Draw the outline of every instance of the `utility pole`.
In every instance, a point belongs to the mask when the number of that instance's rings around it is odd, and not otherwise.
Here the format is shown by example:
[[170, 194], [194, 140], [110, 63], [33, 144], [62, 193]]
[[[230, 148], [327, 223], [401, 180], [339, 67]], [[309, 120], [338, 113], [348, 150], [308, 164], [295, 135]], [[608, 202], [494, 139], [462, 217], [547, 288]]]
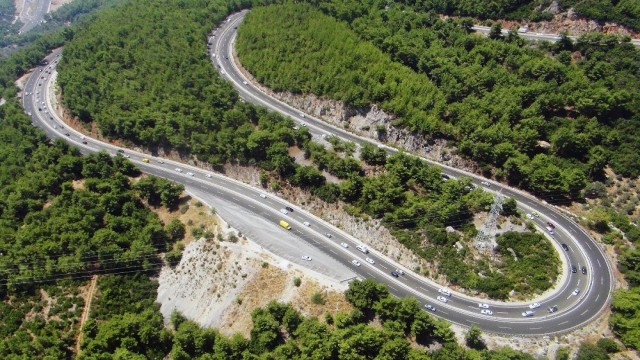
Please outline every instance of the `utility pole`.
[[497, 245], [495, 238], [496, 237], [497, 221], [499, 215], [502, 210], [502, 198], [500, 194], [494, 194], [494, 201], [492, 205], [487, 220], [474, 239], [474, 245], [478, 251], [486, 254], [493, 251]]

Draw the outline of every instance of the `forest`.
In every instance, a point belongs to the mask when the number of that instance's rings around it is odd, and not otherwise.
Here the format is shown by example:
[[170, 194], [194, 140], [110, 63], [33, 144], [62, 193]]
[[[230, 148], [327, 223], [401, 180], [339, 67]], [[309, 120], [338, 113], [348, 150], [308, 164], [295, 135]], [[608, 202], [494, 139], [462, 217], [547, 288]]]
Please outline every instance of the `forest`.
[[617, 174], [634, 178], [640, 174], [640, 138], [637, 133], [640, 104], [629, 90], [640, 87], [640, 52], [628, 42], [600, 34], [590, 34], [574, 43], [566, 39], [555, 44], [529, 45], [512, 32], [509, 36], [490, 39], [469, 32], [469, 20], [441, 20], [434, 14], [399, 5], [385, 7], [385, 2], [374, 0], [366, 2], [335, 0], [318, 3], [318, 8], [305, 4], [288, 4], [253, 9], [239, 30], [237, 49], [243, 64], [262, 83], [276, 90], [287, 90], [300, 93], [308, 92], [340, 100], [356, 108], [377, 102], [386, 112], [397, 115], [393, 125], [407, 128], [418, 136], [447, 139], [459, 154], [478, 162], [485, 176], [492, 176], [528, 190], [554, 203], [578, 198], [589, 180], [604, 178], [604, 166], [611, 166]]

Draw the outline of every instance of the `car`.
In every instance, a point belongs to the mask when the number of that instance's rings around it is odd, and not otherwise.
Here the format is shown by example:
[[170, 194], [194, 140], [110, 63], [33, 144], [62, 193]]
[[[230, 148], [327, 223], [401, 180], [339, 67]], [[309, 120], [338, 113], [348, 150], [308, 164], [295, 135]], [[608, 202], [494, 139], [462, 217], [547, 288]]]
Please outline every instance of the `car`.
[[125, 159], [126, 158], [130, 158], [130, 155], [126, 154], [124, 154]]
[[349, 248], [349, 245], [346, 243], [345, 242], [341, 242], [340, 245], [344, 248]]
[[286, 210], [290, 212], [293, 212], [294, 211], [292, 207], [286, 206], [288, 207], [285, 207]]
[[303, 222], [303, 225], [307, 226], [308, 228], [310, 225], [311, 224], [307, 221]]
[[325, 236], [329, 238], [332, 238], [332, 235], [330, 233], [326, 233]]
[[551, 229], [555, 229], [555, 225], [553, 223], [549, 222], [547, 222], [548, 227], [553, 228]]
[[124, 153], [124, 151], [125, 150], [121, 149], [116, 150], [120, 153]]
[[559, 306], [555, 305], [550, 307], [546, 310], [550, 313], [553, 313], [557, 311]]
[[550, 235], [554, 235], [554, 230], [550, 227], [547, 226], [546, 229], [549, 233]]
[[582, 266], [581, 269], [582, 274], [586, 274], [585, 275], [587, 274], [587, 270], [586, 266]]
[[192, 172], [187, 172], [186, 175], [193, 177], [194, 175], [194, 173]]
[[482, 185], [488, 187], [492, 186], [491, 185], [490, 183], [486, 181], [482, 181], [481, 184]]
[[526, 216], [528, 219], [532, 220], [536, 219], [535, 218], [532, 214], [528, 213], [527, 212]]
[[42, 111], [42, 110], [39, 106], [38, 111]]
[[70, 135], [68, 132], [64, 134], [65, 136], [69, 137]]
[[404, 271], [400, 269], [395, 269], [395, 273], [396, 272], [401, 275], [404, 275]]
[[368, 257], [364, 260], [367, 262], [371, 264], [375, 264], [375, 261], [372, 259]]
[[489, 304], [483, 303], [479, 303], [478, 306], [480, 308], [487, 309], [489, 308]]
[[577, 267], [574, 265], [572, 265], [571, 268], [571, 273], [577, 273]]
[[451, 291], [448, 289], [444, 288], [440, 288], [438, 291], [439, 293], [450, 297], [451, 295]]
[[531, 214], [535, 217], [538, 217], [539, 219], [540, 215], [537, 211], [535, 211]]
[[84, 145], [88, 144], [87, 141], [82, 141], [82, 144], [86, 144]]
[[430, 311], [435, 312], [436, 310], [436, 309], [433, 305], [429, 304], [425, 304], [425, 308]]
[[249, 83], [247, 81], [243, 81], [243, 84], [246, 85]]
[[445, 174], [441, 174], [441, 178], [444, 180], [449, 180], [450, 178], [451, 177]]
[[175, 171], [180, 173], [181, 172], [183, 171], [179, 168], [175, 168]]
[[261, 198], [266, 198], [266, 194], [262, 193], [260, 195]]
[[366, 254], [369, 253], [368, 248], [363, 245], [357, 245], [356, 248], [357, 250], [361, 251], [361, 252]]
[[162, 160], [158, 160], [158, 163], [163, 164], [164, 164], [164, 161]]
[[360, 262], [354, 259], [351, 263], [356, 266], [358, 267], [362, 264]]
[[306, 261], [310, 261], [313, 259], [309, 256], [305, 256], [307, 255], [303, 256], [302, 255], [302, 259]]
[[283, 208], [283, 209], [278, 210], [281, 212], [281, 213], [286, 215], [287, 213], [288, 215], [288, 211], [287, 210]]
[[398, 278], [399, 276], [399, 274], [394, 271], [393, 271], [390, 273], [393, 277]]
[[208, 178], [212, 178], [212, 174], [206, 174], [205, 176]]
[[525, 317], [532, 317], [535, 313], [534, 311], [528, 310], [529, 311], [522, 312], [522, 316]]
[[482, 309], [480, 313], [484, 315], [493, 315], [493, 312], [492, 311], [487, 309]]
[[533, 303], [529, 305], [529, 308], [532, 309], [536, 309], [541, 307], [541, 304], [536, 302], [537, 303]]
[[579, 295], [580, 291], [580, 289], [575, 289], [572, 293], [572, 295], [576, 296]]
[[562, 250], [569, 251], [569, 246], [568, 248], [567, 244], [563, 244], [565, 243], [561, 244], [561, 247], [564, 249]]
[[307, 116], [303, 113], [302, 113], [299, 115], [303, 118], [304, 118]]
[[446, 297], [442, 296], [438, 296], [437, 299], [439, 301], [446, 303], [448, 302], [448, 299]]

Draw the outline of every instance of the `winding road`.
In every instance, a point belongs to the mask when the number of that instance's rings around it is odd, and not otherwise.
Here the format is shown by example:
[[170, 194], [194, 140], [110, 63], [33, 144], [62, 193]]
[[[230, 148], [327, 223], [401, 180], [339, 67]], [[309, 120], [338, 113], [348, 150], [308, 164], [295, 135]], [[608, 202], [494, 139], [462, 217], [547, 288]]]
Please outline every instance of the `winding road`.
[[[433, 305], [438, 309], [432, 314], [464, 326], [476, 325], [485, 331], [502, 334], [538, 336], [566, 332], [582, 326], [595, 318], [608, 306], [613, 285], [610, 265], [600, 245], [569, 217], [559, 210], [523, 192], [469, 173], [428, 161], [441, 167], [444, 174], [454, 177], [469, 176], [477, 186], [483, 186], [488, 191], [501, 191], [503, 195], [515, 198], [524, 211], [541, 215], [533, 221], [543, 230], [548, 221], [556, 225], [555, 235], [549, 238], [558, 250], [565, 264], [562, 276], [555, 291], [535, 300], [541, 305], [532, 317], [523, 317], [522, 312], [529, 310], [529, 303], [508, 303], [480, 300], [455, 292], [444, 303], [437, 300], [439, 286], [403, 267], [373, 249], [367, 256], [355, 248], [361, 242], [331, 225], [280, 198], [226, 177], [185, 164], [126, 149], [86, 137], [67, 126], [58, 115], [51, 97], [56, 75], [55, 67], [60, 53], [56, 51], [47, 57], [49, 64], [34, 69], [23, 90], [23, 104], [34, 125], [41, 128], [50, 138], [62, 138], [86, 153], [104, 151], [116, 156], [120, 150], [144, 172], [182, 183], [193, 194], [208, 194], [229, 204], [228, 208], [217, 208], [222, 217], [233, 225], [245, 219], [257, 227], [267, 224], [266, 230], [251, 230], [251, 225], [245, 226], [244, 233], [253, 238], [266, 237], [269, 242], [285, 238], [324, 253], [333, 261], [339, 262], [346, 271], [361, 278], [372, 278], [387, 285], [391, 293], [398, 296], [414, 296], [423, 305]], [[246, 79], [231, 60], [236, 30], [246, 11], [231, 16], [212, 33], [209, 41], [212, 60], [222, 76], [232, 83], [244, 100], [271, 109], [306, 125], [314, 137], [321, 138], [323, 134], [331, 134], [359, 144], [370, 142], [384, 147], [391, 153], [397, 150], [336, 128], [276, 100], [261, 92]], [[587, 274], [569, 272], [569, 265], [587, 268]], [[479, 302], [488, 304], [493, 315], [482, 315]], [[278, 227], [279, 219], [285, 219], [292, 227], [291, 232]], [[398, 267], [406, 273], [396, 278], [389, 273]], [[288, 205], [296, 211], [284, 215], [278, 211]], [[546, 312], [549, 306], [557, 306], [557, 313]], [[375, 265], [365, 262], [366, 256], [375, 260]], [[563, 251], [560, 244], [566, 244], [569, 250]], [[359, 261], [361, 266], [352, 265], [353, 259]], [[311, 226], [304, 226], [305, 221], [311, 222]], [[313, 263], [322, 261], [315, 258]]]

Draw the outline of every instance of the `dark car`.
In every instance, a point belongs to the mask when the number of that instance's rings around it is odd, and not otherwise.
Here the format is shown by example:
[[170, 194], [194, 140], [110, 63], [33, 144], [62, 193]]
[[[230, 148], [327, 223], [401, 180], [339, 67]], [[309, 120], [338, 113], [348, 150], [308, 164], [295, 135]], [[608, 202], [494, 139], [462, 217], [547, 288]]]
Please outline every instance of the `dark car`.
[[582, 266], [581, 269], [582, 274], [587, 274], [587, 270], [586, 266]]
[[68, 133], [63, 134], [66, 136], [70, 136], [70, 134]]
[[547, 225], [553, 229], [555, 229], [555, 225], [550, 222], [547, 222]]
[[572, 265], [571, 268], [571, 272], [573, 273], [577, 273], [577, 267], [574, 265]]
[[564, 249], [562, 250], [569, 251], [569, 249], [567, 245], [563, 243], [562, 245], [561, 243], [561, 247]]
[[293, 212], [295, 210], [292, 208], [287, 206], [287, 207], [284, 208], [289, 212]]
[[392, 271], [391, 274], [393, 277], [398, 278], [399, 276], [399, 274], [394, 271]]
[[86, 145], [87, 143], [87, 141], [81, 141], [83, 142], [81, 143]]
[[548, 310], [549, 313], [553, 313], [557, 311], [558, 310], [558, 306], [556, 305], [549, 307]]
[[124, 153], [124, 150], [122, 149], [118, 149], [118, 152], [123, 153]]
[[444, 180], [449, 180], [450, 178], [449, 176], [445, 174], [441, 174], [441, 178]]

